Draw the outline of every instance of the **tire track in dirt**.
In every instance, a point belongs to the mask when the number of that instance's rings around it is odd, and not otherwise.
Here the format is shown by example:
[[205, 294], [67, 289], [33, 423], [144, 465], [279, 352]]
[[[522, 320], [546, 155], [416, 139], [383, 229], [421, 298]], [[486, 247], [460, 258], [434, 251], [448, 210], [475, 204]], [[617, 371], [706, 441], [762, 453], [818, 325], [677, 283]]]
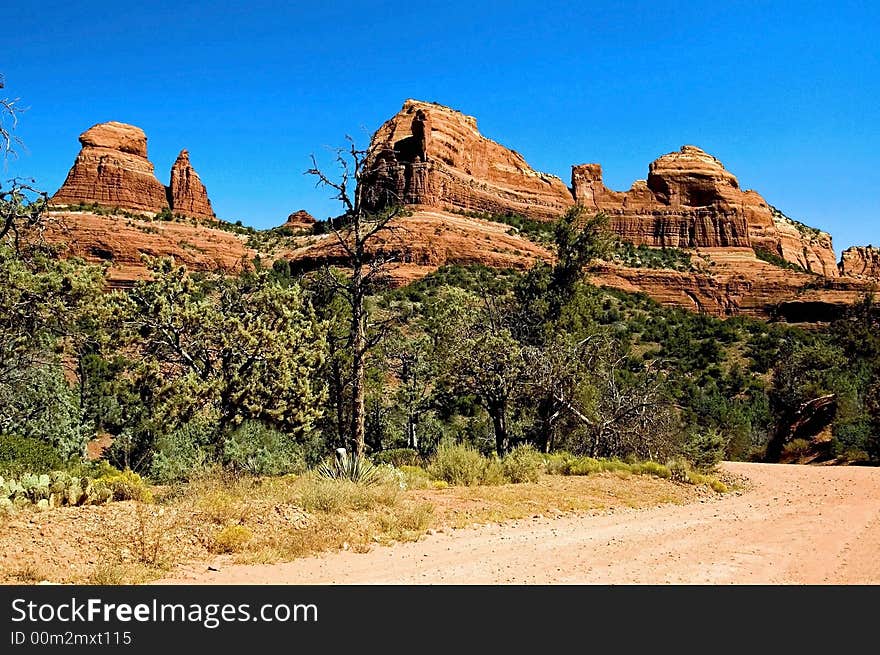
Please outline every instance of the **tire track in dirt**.
[[697, 584], [768, 584], [880, 583], [880, 468], [724, 463], [726, 471], [749, 478], [751, 488], [741, 495], [721, 497], [687, 505], [670, 505], [644, 510], [626, 510], [599, 516], [570, 516], [529, 520], [436, 534], [415, 543], [399, 544], [362, 554], [338, 552], [281, 564], [224, 566], [221, 571], [207, 572], [204, 566], [179, 568], [165, 583], [216, 584], [491, 584], [515, 583], [526, 584], [653, 584], [662, 583]]

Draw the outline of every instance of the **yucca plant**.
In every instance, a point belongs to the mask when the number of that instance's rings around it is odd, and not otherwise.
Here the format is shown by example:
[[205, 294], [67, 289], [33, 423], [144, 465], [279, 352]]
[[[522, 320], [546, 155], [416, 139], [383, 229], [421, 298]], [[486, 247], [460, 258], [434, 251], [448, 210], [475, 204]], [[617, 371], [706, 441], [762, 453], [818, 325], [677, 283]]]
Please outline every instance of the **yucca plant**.
[[380, 469], [371, 462], [365, 458], [356, 456], [349, 456], [344, 447], [336, 450], [335, 459], [323, 462], [317, 469], [318, 474], [323, 478], [337, 480], [347, 480], [358, 484], [367, 485], [377, 484], [380, 480]]

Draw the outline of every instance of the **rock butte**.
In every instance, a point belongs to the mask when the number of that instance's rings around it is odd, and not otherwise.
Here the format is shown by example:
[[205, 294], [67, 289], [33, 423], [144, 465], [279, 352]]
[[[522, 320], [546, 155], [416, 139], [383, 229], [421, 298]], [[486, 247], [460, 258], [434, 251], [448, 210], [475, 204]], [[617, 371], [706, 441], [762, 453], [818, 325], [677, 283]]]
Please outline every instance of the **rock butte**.
[[82, 147], [63, 185], [49, 201], [54, 205], [66, 205], [95, 204], [107, 207], [155, 214], [168, 209], [180, 215], [198, 219], [215, 219], [214, 213], [205, 188], [190, 162], [187, 149], [181, 151], [171, 170], [170, 186], [166, 188], [156, 178], [153, 165], [147, 157], [147, 137], [139, 127], [112, 121], [95, 125], [81, 134], [79, 138]]
[[310, 232], [317, 221], [310, 213], [303, 209], [302, 209], [290, 214], [283, 226], [294, 231], [303, 231]]
[[171, 170], [171, 176], [168, 194], [170, 205], [174, 213], [195, 218], [214, 219], [215, 215], [208, 197], [206, 188], [191, 165], [188, 152], [185, 148], [180, 153]]
[[841, 253], [840, 272], [843, 275], [880, 279], [880, 248], [870, 246], [856, 246], [846, 249]]
[[742, 191], [737, 180], [717, 159], [694, 146], [687, 145], [650, 163], [647, 180], [637, 180], [628, 192], [615, 192], [604, 186], [600, 164], [573, 165], [570, 189], [557, 177], [532, 170], [520, 154], [482, 136], [473, 117], [433, 103], [407, 100], [400, 111], [380, 127], [371, 141], [363, 175], [364, 201], [368, 207], [379, 208], [392, 204], [421, 205], [444, 210], [494, 214], [516, 213], [538, 220], [554, 220], [575, 203], [609, 214], [612, 230], [622, 239], [638, 244], [687, 248], [710, 247], [760, 247], [816, 273], [836, 278], [838, 271], [829, 235], [798, 224], [774, 209], [755, 191]]
[[[874, 248], [850, 248], [837, 265], [829, 235], [787, 218], [753, 191], [743, 191], [734, 175], [715, 158], [695, 146], [685, 146], [650, 163], [646, 180], [636, 181], [626, 193], [605, 188], [600, 164], [573, 165], [570, 188], [560, 178], [532, 170], [520, 154], [480, 135], [474, 118], [439, 105], [408, 99], [398, 113], [382, 125], [371, 140], [361, 181], [362, 200], [373, 210], [395, 203], [407, 204], [407, 214], [394, 220], [398, 229], [373, 243], [374, 250], [397, 255], [388, 275], [394, 284], [404, 284], [452, 262], [524, 269], [539, 260], [550, 261], [553, 254], [504, 224], [485, 219], [494, 214], [516, 213], [538, 220], [553, 220], [576, 203], [609, 215], [611, 228], [620, 239], [640, 244], [686, 248], [693, 252], [698, 270], [687, 272], [600, 264], [591, 271], [592, 282], [628, 291], [643, 291], [659, 302], [723, 316], [741, 314], [795, 321], [829, 320], [875, 285], [880, 271], [880, 252]], [[265, 260], [288, 259], [305, 270], [329, 262], [344, 262], [343, 254], [333, 235], [311, 235], [314, 218], [303, 209], [290, 215], [284, 226], [299, 234], [263, 253], [249, 247], [245, 237], [202, 224], [169, 223], [76, 213], [59, 214], [67, 228], [52, 238], [67, 241], [70, 252], [109, 264], [111, 282], [123, 285], [147, 275], [140, 254], [173, 255], [195, 269], [234, 271], [258, 254]], [[97, 125], [82, 135], [83, 150], [53, 203], [96, 203], [148, 211], [167, 206], [155, 192], [161, 188], [146, 157], [146, 137], [136, 128], [117, 123]], [[167, 197], [184, 205], [201, 219], [214, 214], [184, 150], [176, 163]], [[805, 273], [782, 268], [757, 258], [754, 249], [765, 250], [805, 268]]]
[[143, 131], [137, 127], [117, 122], [109, 122], [96, 125], [82, 133], [79, 138], [82, 147], [63, 185], [50, 201], [54, 204], [76, 205], [83, 203], [157, 213], [168, 206], [165, 187], [155, 177], [153, 164], [147, 159], [147, 139]]

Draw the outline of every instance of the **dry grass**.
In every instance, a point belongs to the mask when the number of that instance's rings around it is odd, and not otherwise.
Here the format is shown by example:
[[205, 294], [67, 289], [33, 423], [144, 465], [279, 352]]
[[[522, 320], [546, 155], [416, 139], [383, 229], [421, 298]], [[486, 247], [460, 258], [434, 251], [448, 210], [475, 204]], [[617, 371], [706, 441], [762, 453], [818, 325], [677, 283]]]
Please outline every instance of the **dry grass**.
[[[35, 529], [46, 535], [28, 551], [19, 555], [6, 572], [0, 570], [0, 579], [25, 582], [56, 581], [102, 584], [140, 583], [160, 576], [178, 563], [210, 560], [218, 555], [238, 563], [272, 563], [334, 550], [368, 551], [377, 545], [418, 540], [430, 529], [441, 530], [522, 518], [686, 502], [710, 492], [707, 488], [678, 484], [657, 477], [616, 470], [581, 476], [541, 475], [535, 483], [439, 488], [414, 469], [406, 477], [419, 480], [418, 488], [403, 489], [391, 482], [368, 486], [326, 479], [310, 474], [267, 479], [218, 477], [203, 480], [163, 493], [156, 503], [112, 503], [101, 508], [70, 508], [41, 513], [41, 526], [18, 520], [12, 534], [0, 537], [0, 549], [28, 540]], [[52, 560], [51, 553], [82, 552], [93, 550], [93, 558], [76, 569], [65, 568], [70, 560], [61, 555]]]

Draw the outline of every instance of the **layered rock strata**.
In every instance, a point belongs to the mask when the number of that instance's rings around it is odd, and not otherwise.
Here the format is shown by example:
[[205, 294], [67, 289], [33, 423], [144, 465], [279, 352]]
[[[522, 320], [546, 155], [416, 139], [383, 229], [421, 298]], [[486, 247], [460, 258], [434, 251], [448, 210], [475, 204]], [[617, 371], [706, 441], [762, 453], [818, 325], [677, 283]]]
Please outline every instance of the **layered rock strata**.
[[139, 128], [119, 122], [109, 122], [96, 125], [82, 133], [79, 138], [82, 147], [63, 185], [51, 199], [52, 204], [65, 205], [92, 204], [156, 213], [169, 207], [165, 188], [155, 176], [153, 164], [147, 159], [147, 139], [145, 133]]
[[880, 248], [869, 245], [867, 246], [856, 246], [848, 248], [841, 253], [841, 260], [839, 266], [840, 273], [843, 275], [877, 279], [880, 280]]
[[205, 187], [198, 175], [191, 164], [188, 151], [183, 149], [172, 167], [168, 196], [172, 210], [176, 213], [194, 218], [209, 219], [216, 218]]

